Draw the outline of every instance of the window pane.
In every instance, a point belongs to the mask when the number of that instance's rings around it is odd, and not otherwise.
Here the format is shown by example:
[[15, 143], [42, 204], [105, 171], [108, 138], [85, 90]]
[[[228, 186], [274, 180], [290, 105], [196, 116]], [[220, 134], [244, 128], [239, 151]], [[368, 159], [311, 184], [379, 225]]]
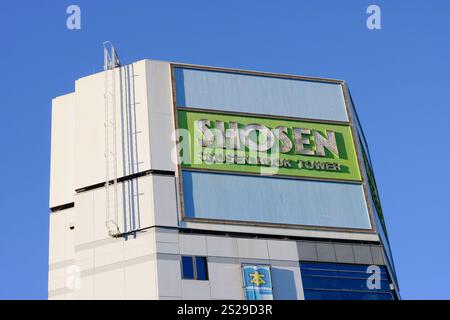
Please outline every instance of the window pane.
[[375, 293], [359, 292], [343, 292], [343, 299], [348, 300], [393, 300], [392, 294], [388, 293], [381, 293], [373, 292]]
[[[375, 273], [359, 272], [351, 272], [339, 271], [337, 275], [340, 277], [348, 278], [363, 279], [368, 279], [366, 278], [370, 275], [372, 275]], [[378, 276], [383, 280], [388, 280], [388, 278], [387, 274], [383, 273], [377, 273]]]
[[185, 279], [194, 279], [194, 272], [193, 261], [193, 257], [187, 256], [183, 256], [182, 259], [182, 278]]
[[341, 291], [312, 290], [308, 289], [304, 291], [306, 301], [307, 300], [393, 300], [393, 297], [391, 293], [379, 293], [375, 292], [373, 293], [363, 292]]
[[313, 263], [309, 262], [305, 263], [301, 262], [300, 264], [303, 286], [305, 295], [305, 299], [310, 300], [322, 299], [327, 300], [343, 299], [360, 300], [391, 300], [395, 298], [390, 289], [390, 281], [385, 267], [381, 266], [378, 275], [380, 278], [380, 288], [369, 288], [367, 282], [372, 273], [366, 273], [367, 265], [356, 265], [333, 263]]
[[309, 275], [314, 276], [312, 275], [323, 276], [330, 276], [328, 277], [338, 276], [338, 272], [336, 271], [327, 270], [319, 269], [316, 270], [312, 269], [303, 269], [302, 267], [302, 275], [309, 276]]
[[322, 292], [318, 290], [313, 290], [305, 289], [304, 292], [305, 300], [324, 300], [322, 296]]
[[206, 257], [196, 257], [197, 278], [199, 280], [208, 280], [207, 261]]

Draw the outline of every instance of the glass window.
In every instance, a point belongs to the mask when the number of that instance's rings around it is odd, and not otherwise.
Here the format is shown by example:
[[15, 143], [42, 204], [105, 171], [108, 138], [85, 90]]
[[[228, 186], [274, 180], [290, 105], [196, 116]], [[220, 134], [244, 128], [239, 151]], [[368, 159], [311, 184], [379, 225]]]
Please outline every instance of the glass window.
[[196, 265], [197, 277], [195, 277], [199, 280], [208, 280], [208, 276], [207, 263], [206, 257], [195, 257]]
[[194, 279], [194, 270], [193, 257], [189, 256], [182, 256], [182, 278], [185, 279]]
[[373, 289], [368, 288], [367, 283], [368, 278], [374, 273], [367, 273], [367, 265], [357, 265], [333, 263], [322, 263], [300, 262], [301, 273], [305, 297], [306, 300], [391, 300], [395, 299], [395, 293], [390, 290], [390, 280], [385, 266], [380, 266], [380, 273], [378, 273], [380, 281], [380, 287]]
[[185, 279], [204, 280], [208, 280], [208, 274], [207, 261], [206, 257], [196, 256], [182, 256], [181, 262], [182, 266], [182, 278]]

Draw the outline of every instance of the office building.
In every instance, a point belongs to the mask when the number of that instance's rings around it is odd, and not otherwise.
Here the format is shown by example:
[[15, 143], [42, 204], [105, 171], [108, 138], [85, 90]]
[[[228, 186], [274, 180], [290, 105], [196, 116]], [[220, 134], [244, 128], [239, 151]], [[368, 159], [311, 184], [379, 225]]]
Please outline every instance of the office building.
[[367, 144], [346, 82], [337, 80], [189, 65], [149, 60], [144, 60], [123, 66], [112, 65], [104, 71], [76, 80], [74, 92], [55, 98], [52, 104], [52, 138], [51, 145], [49, 299], [399, 299], [399, 292], [395, 269]]

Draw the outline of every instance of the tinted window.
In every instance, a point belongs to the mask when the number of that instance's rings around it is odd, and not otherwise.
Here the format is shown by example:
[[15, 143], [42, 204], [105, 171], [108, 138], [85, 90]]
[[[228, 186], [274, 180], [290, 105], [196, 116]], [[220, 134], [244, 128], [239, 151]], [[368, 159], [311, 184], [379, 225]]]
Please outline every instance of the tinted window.
[[200, 280], [206, 280], [208, 279], [207, 262], [206, 257], [196, 257], [196, 263], [197, 279]]
[[380, 281], [380, 288], [369, 289], [367, 283], [368, 278], [374, 273], [367, 273], [367, 265], [357, 265], [330, 263], [321, 263], [301, 262], [300, 265], [305, 298], [307, 300], [391, 300], [395, 298], [393, 293], [390, 289], [390, 280], [385, 266], [380, 266], [380, 273], [378, 273]]
[[194, 279], [194, 272], [193, 257], [187, 256], [183, 256], [182, 259], [182, 278], [185, 279]]
[[208, 280], [208, 274], [207, 261], [206, 257], [194, 256], [182, 256], [181, 265], [182, 263], [182, 278], [185, 279], [204, 280]]

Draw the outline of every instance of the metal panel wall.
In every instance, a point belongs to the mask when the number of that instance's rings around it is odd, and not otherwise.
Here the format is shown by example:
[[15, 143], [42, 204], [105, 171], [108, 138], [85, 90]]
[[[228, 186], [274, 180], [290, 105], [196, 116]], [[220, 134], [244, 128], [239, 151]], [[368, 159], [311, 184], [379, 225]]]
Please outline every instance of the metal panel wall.
[[345, 106], [341, 85], [337, 83], [317, 82], [298, 79], [286, 79], [264, 76], [182, 68], [174, 68], [174, 72], [176, 88], [176, 98], [178, 107], [187, 107], [245, 113], [264, 114], [302, 118], [338, 121], [348, 122], [348, 118]]
[[267, 177], [222, 174], [201, 172], [183, 171], [183, 186], [185, 215], [189, 218], [199, 218], [286, 224], [313, 226], [365, 229], [370, 229], [371, 225], [365, 200], [362, 185], [312, 181]]

